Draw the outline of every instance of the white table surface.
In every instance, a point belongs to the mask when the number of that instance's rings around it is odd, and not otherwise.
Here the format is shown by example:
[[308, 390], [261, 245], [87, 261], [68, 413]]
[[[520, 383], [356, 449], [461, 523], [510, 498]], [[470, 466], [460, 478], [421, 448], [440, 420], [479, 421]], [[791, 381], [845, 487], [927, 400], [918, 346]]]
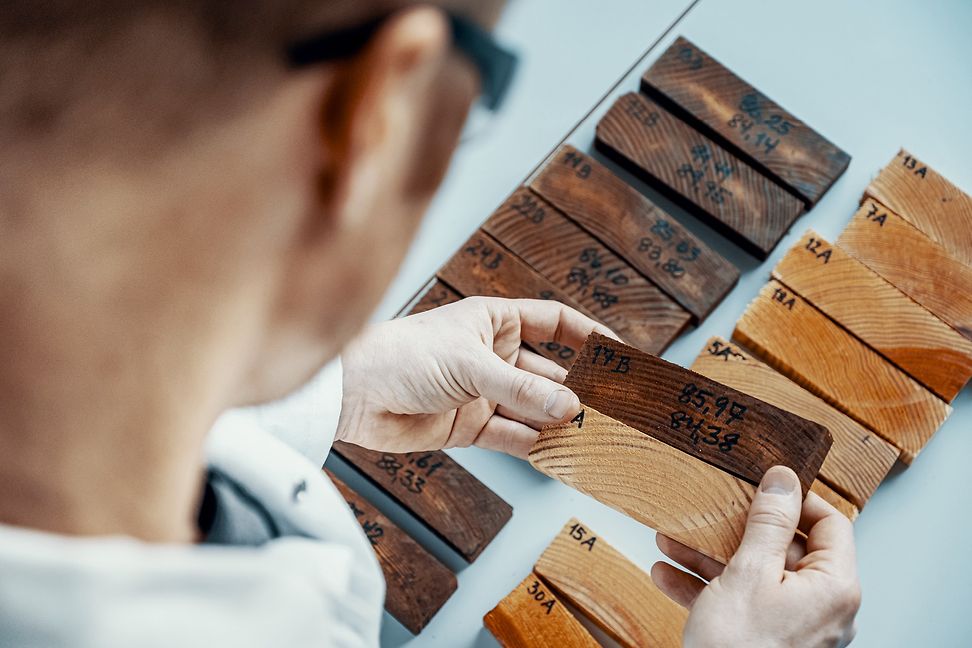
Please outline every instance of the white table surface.
[[[620, 85], [612, 96], [637, 88], [637, 77], [681, 33], [851, 154], [849, 169], [814, 210], [800, 219], [766, 262], [758, 263], [681, 211], [671, 210], [689, 227], [743, 269], [739, 284], [701, 326], [678, 340], [663, 356], [684, 366], [689, 364], [711, 334], [730, 335], [734, 324], [782, 254], [811, 226], [832, 240], [849, 220], [868, 181], [903, 145], [961, 187], [972, 193], [972, 2], [880, 2], [827, 0], [767, 3], [754, 0], [607, 0], [594, 3], [571, 0], [512, 0], [497, 34], [522, 54], [521, 70], [504, 111], [488, 133], [462, 146], [410, 254], [376, 317], [390, 318], [527, 174], [557, 145], [655, 40], [661, 41]], [[911, 468], [896, 467], [868, 504], [855, 525], [864, 595], [855, 646], [972, 646], [972, 519], [968, 495], [972, 487], [972, 389], [967, 389], [954, 401], [955, 411]], [[386, 613], [381, 640], [386, 646], [495, 646], [495, 641], [482, 627], [482, 616], [524, 577], [539, 554], [568, 518], [577, 516], [645, 570], [660, 557], [652, 530], [538, 473], [523, 461], [473, 448], [449, 452], [514, 507], [514, 518], [475, 562], [469, 566], [389, 500], [333, 459], [327, 462], [459, 573], [459, 589], [420, 635], [413, 638]], [[569, 137], [580, 150], [592, 151], [594, 125], [611, 101], [599, 106]], [[655, 200], [658, 195], [621, 174]]]

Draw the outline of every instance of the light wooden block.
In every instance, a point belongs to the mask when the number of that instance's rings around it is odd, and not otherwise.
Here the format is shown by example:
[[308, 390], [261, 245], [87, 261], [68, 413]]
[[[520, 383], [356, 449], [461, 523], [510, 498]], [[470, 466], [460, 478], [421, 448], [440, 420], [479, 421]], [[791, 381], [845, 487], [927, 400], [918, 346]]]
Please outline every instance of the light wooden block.
[[811, 487], [811, 491], [817, 494], [833, 506], [851, 521], [855, 521], [859, 514], [859, 509], [853, 504], [847, 500], [822, 481], [816, 480]]
[[503, 648], [598, 648], [599, 644], [536, 574], [532, 573], [483, 617], [484, 624]]

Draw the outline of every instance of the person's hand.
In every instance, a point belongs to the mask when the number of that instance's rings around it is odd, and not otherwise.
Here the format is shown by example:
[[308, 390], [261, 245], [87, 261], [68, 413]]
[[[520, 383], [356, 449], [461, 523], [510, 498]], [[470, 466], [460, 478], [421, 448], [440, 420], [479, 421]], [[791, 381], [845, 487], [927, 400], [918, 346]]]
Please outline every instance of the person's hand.
[[561, 422], [577, 414], [580, 407], [578, 397], [562, 385], [566, 371], [548, 359], [521, 347], [521, 342], [557, 342], [578, 350], [592, 331], [616, 337], [610, 330], [572, 309], [554, 301], [473, 297], [423, 313], [371, 326], [343, 352], [344, 391], [337, 438], [372, 449], [399, 452], [477, 445], [525, 458], [542, 425]]
[[[684, 634], [684, 646], [753, 646], [766, 647], [789, 646], [831, 647], [848, 645], [855, 635], [854, 621], [861, 597], [856, 568], [853, 529], [847, 518], [814, 493], [809, 493], [801, 509], [799, 481], [791, 469], [778, 466], [767, 471], [754, 498], [742, 542], [735, 554], [725, 566], [663, 535], [657, 535], [658, 546], [669, 558], [698, 575], [694, 576], [661, 561], [651, 569], [651, 579], [667, 596], [690, 610]], [[805, 543], [794, 535], [797, 528], [807, 534]]]

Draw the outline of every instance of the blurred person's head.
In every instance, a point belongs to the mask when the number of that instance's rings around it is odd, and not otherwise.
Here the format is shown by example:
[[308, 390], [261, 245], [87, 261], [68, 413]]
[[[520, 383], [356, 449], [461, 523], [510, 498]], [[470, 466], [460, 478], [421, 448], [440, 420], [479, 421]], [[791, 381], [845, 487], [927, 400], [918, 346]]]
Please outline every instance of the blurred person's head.
[[[270, 399], [291, 391], [334, 355], [367, 319], [400, 263], [452, 153], [479, 82], [474, 66], [452, 47], [446, 14], [435, 6], [380, 0], [6, 0], [0, 7], [0, 358], [0, 450], [38, 445], [54, 465], [59, 460], [54, 435], [72, 425], [90, 430], [131, 427], [132, 461], [142, 461], [153, 448], [176, 440], [136, 440], [149, 430], [207, 426], [224, 407]], [[351, 57], [294, 69], [285, 56], [290, 43], [387, 15], [363, 49]], [[489, 27], [500, 2], [437, 3]], [[37, 469], [23, 463], [0, 470], [0, 485], [18, 472]]]

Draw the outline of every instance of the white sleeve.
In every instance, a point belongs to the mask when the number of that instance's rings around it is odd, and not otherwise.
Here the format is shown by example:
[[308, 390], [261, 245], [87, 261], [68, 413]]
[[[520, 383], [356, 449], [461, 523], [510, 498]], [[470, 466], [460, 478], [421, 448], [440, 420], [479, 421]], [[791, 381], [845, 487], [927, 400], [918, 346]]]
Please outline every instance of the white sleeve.
[[279, 400], [262, 405], [242, 408], [236, 411], [247, 416], [260, 428], [281, 440], [299, 452], [316, 466], [322, 466], [334, 439], [341, 410], [343, 382], [341, 361], [339, 357], [328, 364], [313, 378], [298, 390]]

